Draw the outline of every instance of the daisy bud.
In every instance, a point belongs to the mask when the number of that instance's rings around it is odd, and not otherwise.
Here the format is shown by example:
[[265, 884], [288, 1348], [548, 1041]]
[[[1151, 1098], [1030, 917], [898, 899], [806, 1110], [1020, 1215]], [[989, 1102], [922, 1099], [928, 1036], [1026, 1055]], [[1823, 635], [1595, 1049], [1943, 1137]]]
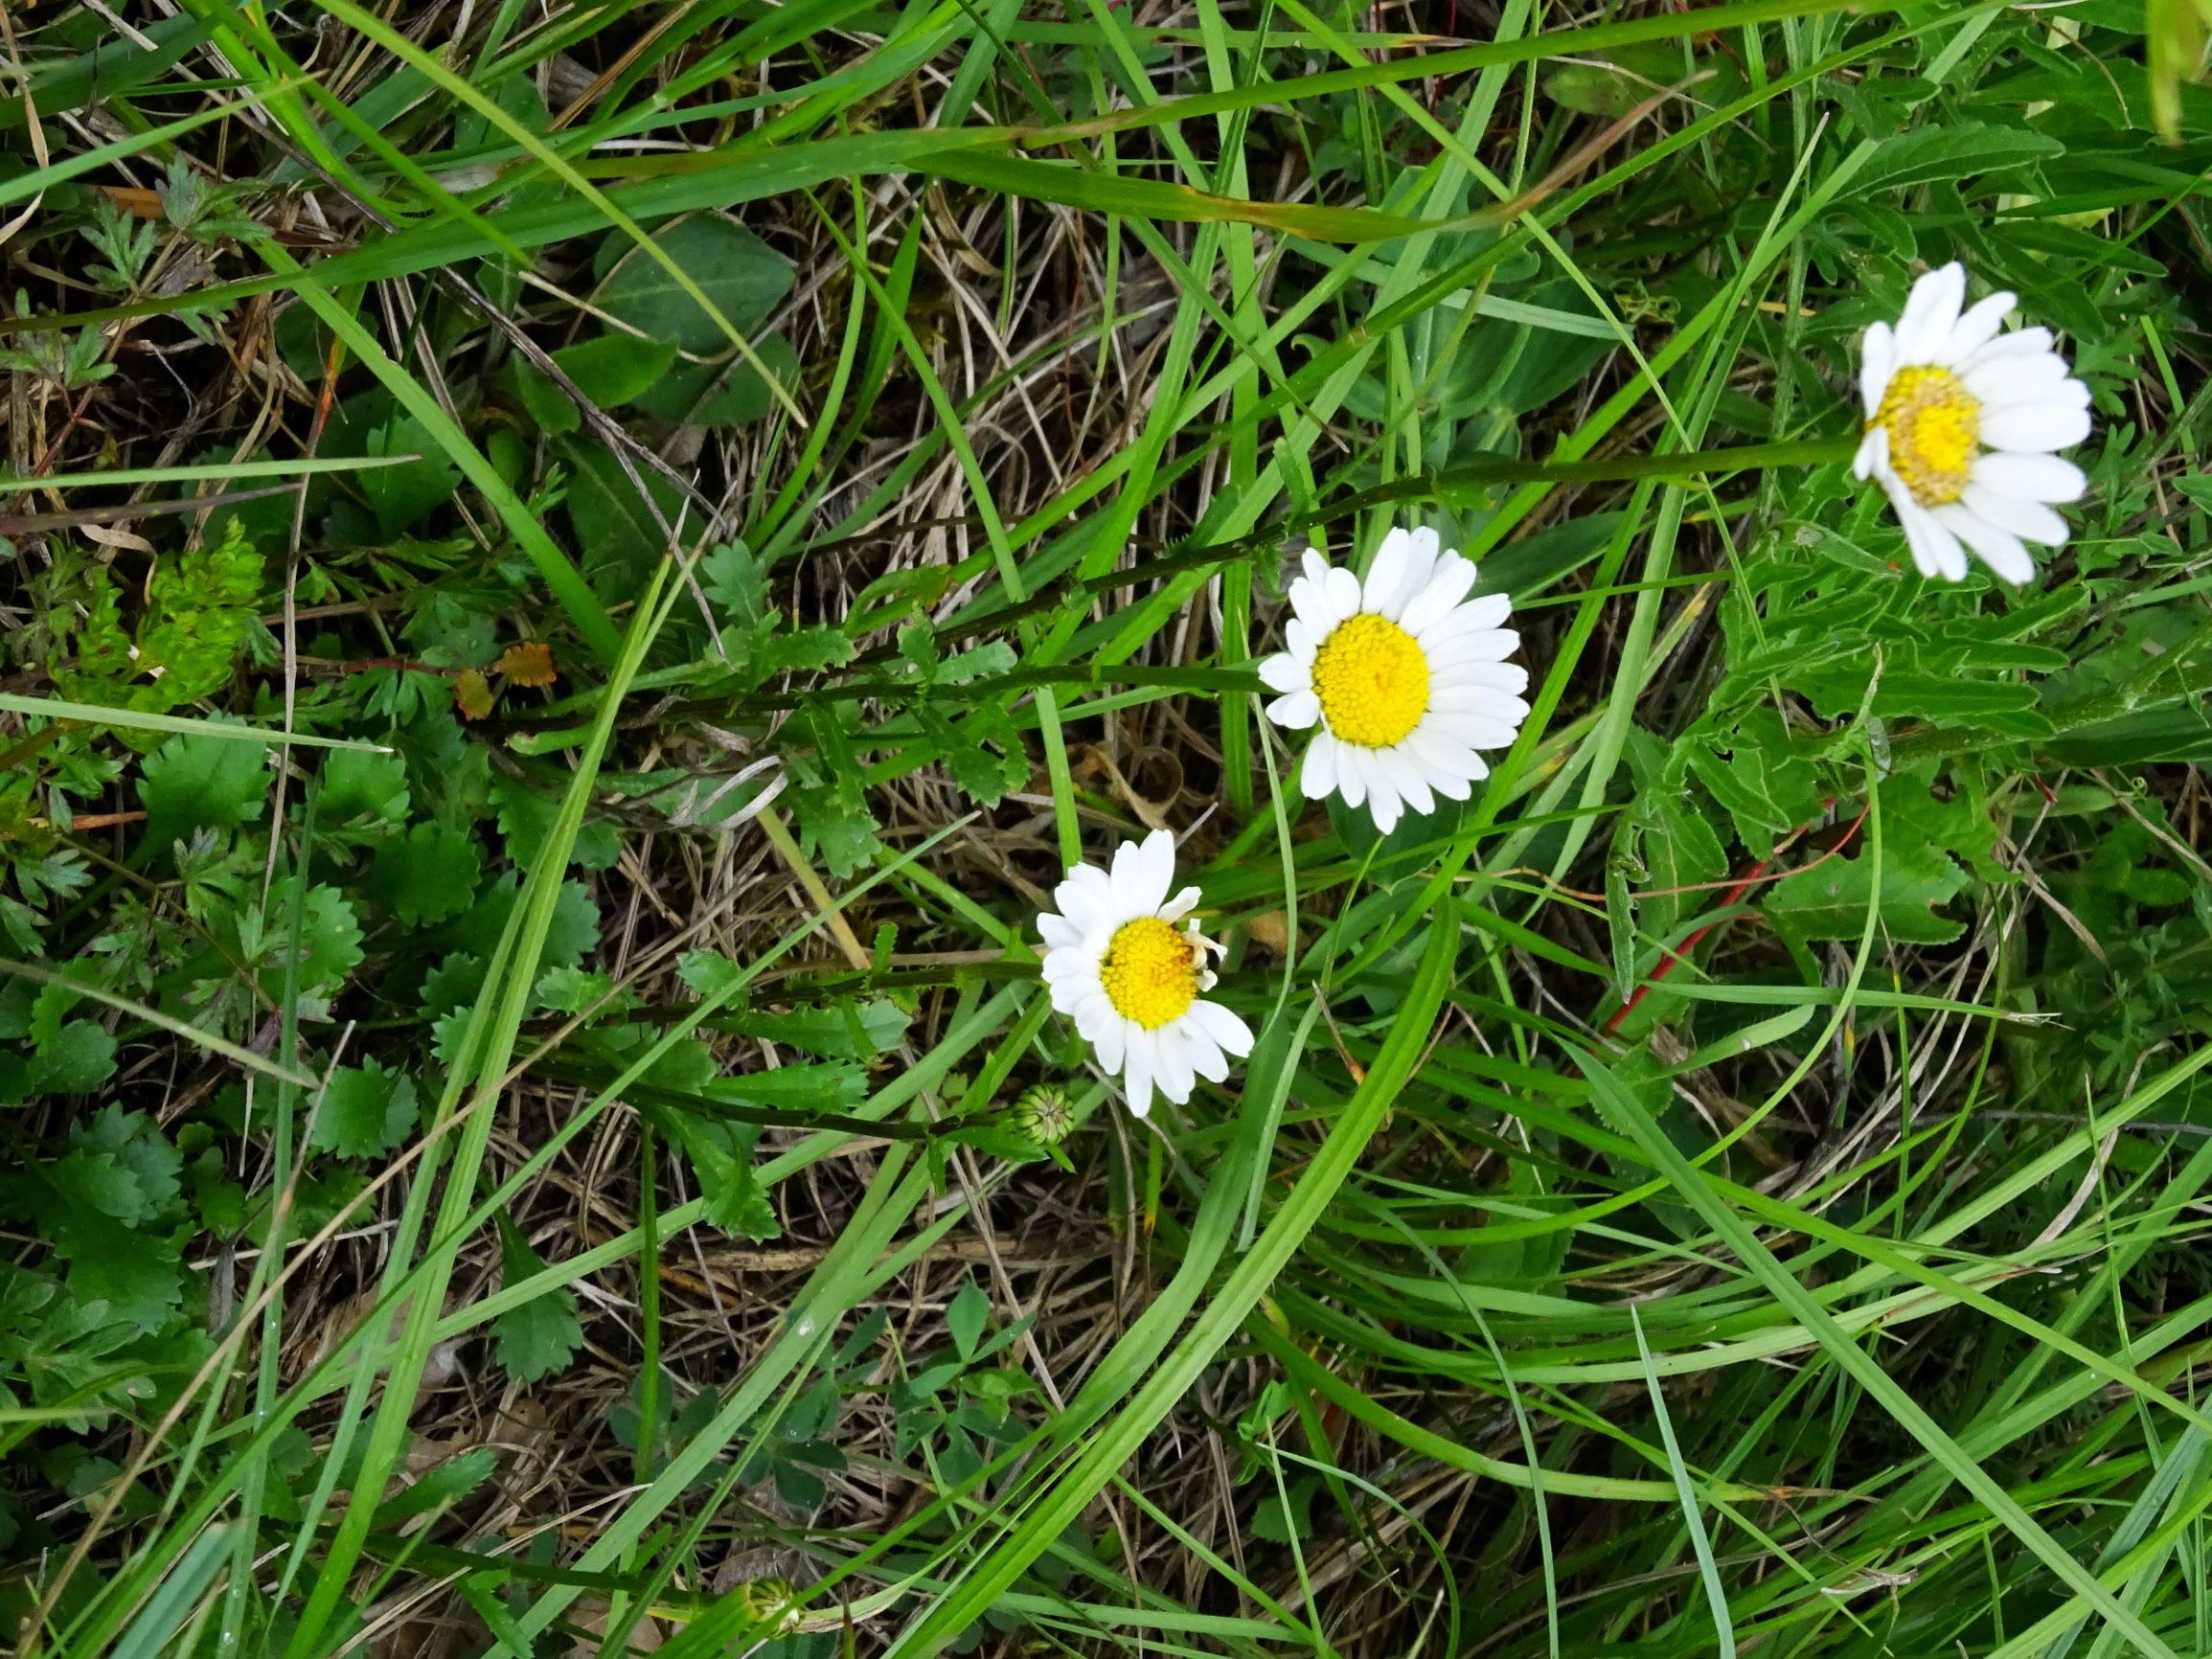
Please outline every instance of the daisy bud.
[[1072, 1103], [1064, 1089], [1053, 1084], [1038, 1084], [1025, 1091], [1014, 1104], [1012, 1123], [1016, 1131], [1039, 1147], [1048, 1148], [1056, 1147], [1066, 1138], [1075, 1124]]

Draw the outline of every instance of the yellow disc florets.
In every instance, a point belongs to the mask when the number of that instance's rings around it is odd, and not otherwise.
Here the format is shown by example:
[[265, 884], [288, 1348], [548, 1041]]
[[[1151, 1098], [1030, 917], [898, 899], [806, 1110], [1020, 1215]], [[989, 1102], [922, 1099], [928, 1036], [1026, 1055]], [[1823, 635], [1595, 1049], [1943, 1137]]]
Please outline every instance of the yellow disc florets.
[[1197, 994], [1199, 973], [1197, 950], [1193, 943], [1170, 923], [1156, 917], [1144, 917], [1124, 923], [1111, 938], [1099, 969], [1101, 983], [1116, 1011], [1148, 1030], [1158, 1030], [1186, 1012]]
[[1888, 433], [1890, 465], [1921, 507], [1931, 507], [1957, 501], [1967, 485], [1979, 451], [1980, 404], [1955, 375], [1940, 367], [1917, 366], [1901, 369], [1892, 377], [1869, 428], [1881, 427]]
[[1386, 617], [1361, 612], [1341, 623], [1319, 647], [1311, 671], [1313, 688], [1330, 731], [1341, 741], [1380, 749], [1400, 742], [1412, 732], [1427, 709], [1431, 674], [1425, 654], [1413, 637]]

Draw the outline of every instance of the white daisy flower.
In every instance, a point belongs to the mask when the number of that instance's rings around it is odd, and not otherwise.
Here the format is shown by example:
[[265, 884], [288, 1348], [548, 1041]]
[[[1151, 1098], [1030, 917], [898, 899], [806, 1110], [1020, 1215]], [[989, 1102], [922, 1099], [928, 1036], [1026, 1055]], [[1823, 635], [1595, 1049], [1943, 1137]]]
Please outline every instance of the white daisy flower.
[[1260, 677], [1281, 695], [1266, 706], [1269, 718], [1288, 729], [1319, 727], [1302, 761], [1301, 787], [1311, 800], [1336, 792], [1354, 808], [1365, 803], [1380, 832], [1388, 834], [1405, 807], [1429, 813], [1437, 796], [1462, 802], [1490, 771], [1477, 750], [1508, 747], [1529, 712], [1526, 669], [1504, 660], [1519, 646], [1506, 595], [1467, 600], [1477, 567], [1453, 550], [1444, 549], [1434, 529], [1393, 529], [1386, 535], [1364, 582], [1309, 549], [1287, 596], [1296, 616], [1284, 630], [1288, 649], [1260, 663]]
[[1864, 437], [1855, 459], [1855, 475], [1878, 480], [1897, 512], [1921, 575], [1961, 580], [1969, 569], [1961, 542], [2002, 579], [2018, 585], [2032, 580], [2035, 563], [2023, 543], [2063, 544], [2069, 527], [2047, 503], [2077, 501], [2086, 489], [2084, 473], [2052, 451], [2082, 442], [2090, 433], [2089, 394], [2041, 326], [1999, 334], [2003, 317], [2018, 302], [2013, 292], [1995, 292], [1962, 312], [1967, 275], [1955, 261], [1918, 279], [1895, 329], [1878, 321], [1864, 333], [1859, 381], [1865, 412]]
[[1122, 1077], [1131, 1111], [1147, 1114], [1153, 1089], [1176, 1104], [1188, 1102], [1197, 1076], [1218, 1082], [1226, 1079], [1229, 1057], [1247, 1057], [1255, 1039], [1246, 1023], [1224, 1006], [1199, 999], [1217, 982], [1206, 959], [1223, 948], [1201, 935], [1194, 912], [1201, 893], [1190, 886], [1169, 898], [1174, 877], [1175, 841], [1167, 830], [1154, 830], [1140, 844], [1125, 842], [1115, 851], [1110, 873], [1086, 864], [1075, 866], [1053, 895], [1059, 912], [1039, 915], [1038, 927], [1047, 950], [1041, 970], [1055, 1010], [1074, 1016], [1079, 1034], [1092, 1044], [1105, 1069]]

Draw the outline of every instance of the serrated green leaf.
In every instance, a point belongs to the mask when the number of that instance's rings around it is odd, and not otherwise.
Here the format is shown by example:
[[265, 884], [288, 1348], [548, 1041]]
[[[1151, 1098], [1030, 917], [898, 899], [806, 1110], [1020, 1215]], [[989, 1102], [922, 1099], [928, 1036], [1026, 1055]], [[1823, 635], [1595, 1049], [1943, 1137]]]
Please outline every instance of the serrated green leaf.
[[832, 1007], [801, 1009], [779, 1012], [746, 1011], [720, 1016], [716, 1022], [718, 1028], [790, 1046], [829, 1058], [870, 1060], [891, 1051], [902, 1041], [913, 1015], [885, 997], [862, 1003], [844, 998]]
[[417, 1091], [410, 1078], [369, 1057], [361, 1065], [340, 1067], [332, 1074], [313, 1110], [309, 1146], [346, 1157], [374, 1157], [398, 1146], [414, 1126], [418, 1114]]
[[741, 979], [741, 970], [726, 957], [711, 950], [696, 949], [684, 953], [678, 960], [677, 972], [679, 980], [696, 995], [703, 998], [722, 993], [736, 985]]
[[[522, 779], [495, 774], [489, 788], [509, 860], [523, 870], [533, 866], [560, 811], [558, 797], [535, 788]], [[580, 826], [574, 840], [573, 862], [593, 871], [610, 869], [621, 854], [621, 834], [614, 825], [604, 820], [588, 819]]]
[[[583, 1341], [575, 1292], [559, 1285], [498, 1315], [494, 1323], [494, 1352], [499, 1365], [517, 1380], [533, 1382], [565, 1369]], [[501, 1241], [502, 1286], [513, 1286], [543, 1271], [546, 1264], [504, 1214], [496, 1217]]]
[[490, 1445], [469, 1449], [450, 1458], [377, 1506], [375, 1525], [388, 1531], [402, 1520], [447, 1507], [473, 1492], [497, 1470], [497, 1450]]
[[1813, 766], [1795, 752], [1778, 715], [1761, 706], [1748, 711], [1731, 731], [1710, 735], [1704, 743], [1692, 743], [1686, 752], [1690, 770], [1729, 814], [1739, 838], [1757, 858], [1771, 857], [1778, 838], [1814, 820], [1822, 809], [1824, 793]]
[[706, 1219], [725, 1232], [759, 1241], [778, 1237], [782, 1229], [773, 1205], [755, 1175], [751, 1152], [751, 1133], [731, 1125], [704, 1122], [680, 1112], [668, 1116], [672, 1135], [683, 1147], [706, 1206]]
[[173, 842], [201, 828], [230, 829], [259, 819], [270, 783], [266, 751], [257, 745], [215, 738], [177, 736], [166, 741], [143, 762], [138, 793], [147, 815], [146, 839], [157, 855], [167, 855]]
[[324, 824], [342, 825], [358, 822], [398, 823], [404, 820], [410, 800], [405, 761], [398, 755], [350, 751], [333, 751], [323, 765], [319, 815]]
[[422, 822], [382, 843], [367, 879], [367, 889], [376, 901], [410, 926], [438, 921], [459, 913], [473, 901], [481, 873], [481, 856], [473, 837], [436, 822]]
[[116, 1069], [117, 1041], [111, 1034], [92, 1019], [73, 1019], [61, 1025], [50, 1041], [42, 1042], [26, 1068], [30, 1093], [71, 1095], [91, 1093], [108, 1080]]

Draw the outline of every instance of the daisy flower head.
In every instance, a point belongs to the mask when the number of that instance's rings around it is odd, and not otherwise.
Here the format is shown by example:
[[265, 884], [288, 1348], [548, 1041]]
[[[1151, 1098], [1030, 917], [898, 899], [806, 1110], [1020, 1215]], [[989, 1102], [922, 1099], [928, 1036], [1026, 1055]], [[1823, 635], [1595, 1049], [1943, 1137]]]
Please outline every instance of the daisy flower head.
[[2034, 561], [2023, 543], [2063, 544], [2069, 527], [2049, 504], [2078, 500], [2087, 486], [2082, 470], [2054, 452], [2082, 441], [2090, 433], [2089, 393], [2053, 346], [2052, 331], [2040, 326], [1999, 333], [2017, 297], [2001, 290], [1965, 307], [1966, 274], [1955, 261], [1917, 279], [1896, 327], [1878, 321], [1864, 334], [1859, 380], [1866, 420], [1854, 472], [1879, 482], [1896, 510], [1920, 574], [1958, 580], [1966, 577], [1968, 548], [2003, 580], [2019, 585], [2033, 579]]
[[1142, 1117], [1149, 1111], [1153, 1090], [1178, 1105], [1189, 1101], [1197, 1078], [1224, 1081], [1230, 1057], [1249, 1055], [1255, 1038], [1244, 1021], [1224, 1006], [1201, 998], [1217, 982], [1208, 961], [1223, 947], [1202, 936], [1194, 914], [1201, 895], [1196, 886], [1171, 894], [1175, 873], [1175, 840], [1164, 830], [1117, 847], [1108, 871], [1086, 864], [1074, 866], [1053, 895], [1058, 913], [1040, 914], [1038, 927], [1047, 948], [1041, 970], [1055, 1010], [1074, 1016], [1079, 1034], [1092, 1044], [1103, 1066], [1122, 1078], [1131, 1111]]
[[1295, 616], [1284, 632], [1288, 649], [1260, 663], [1260, 677], [1280, 695], [1266, 706], [1267, 716], [1284, 728], [1317, 728], [1301, 766], [1301, 788], [1310, 800], [1339, 794], [1349, 807], [1366, 806], [1379, 831], [1389, 834], [1405, 807], [1427, 814], [1438, 797], [1463, 802], [1490, 768], [1477, 751], [1508, 747], [1529, 712], [1526, 669], [1505, 660], [1519, 645], [1504, 594], [1468, 600], [1477, 570], [1430, 529], [1391, 529], [1362, 580], [1310, 549], [1287, 595]]

